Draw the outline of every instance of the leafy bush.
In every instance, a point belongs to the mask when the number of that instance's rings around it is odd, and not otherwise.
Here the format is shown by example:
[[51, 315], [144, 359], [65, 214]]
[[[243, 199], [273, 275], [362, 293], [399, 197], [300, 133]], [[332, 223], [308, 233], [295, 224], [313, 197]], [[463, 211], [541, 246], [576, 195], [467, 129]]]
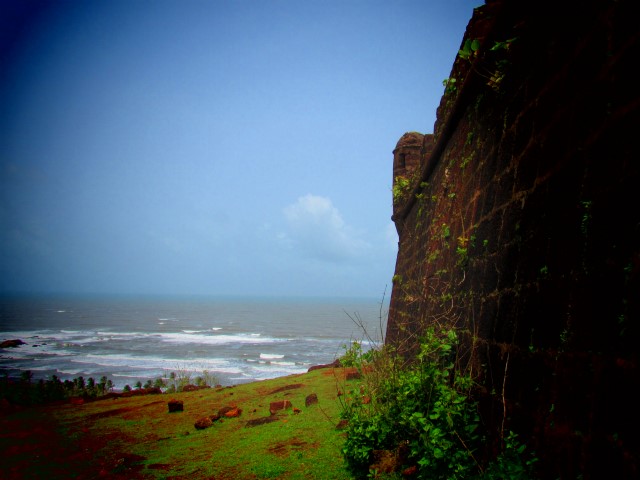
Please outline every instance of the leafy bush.
[[524, 446], [519, 444], [515, 435], [510, 435], [506, 441], [504, 453], [485, 468], [481, 459], [476, 458], [484, 443], [477, 403], [471, 396], [472, 378], [456, 369], [455, 358], [456, 334], [454, 330], [437, 331], [430, 328], [423, 339], [420, 352], [414, 362], [404, 366], [387, 347], [368, 353], [368, 359], [353, 357], [359, 351], [352, 346], [346, 356], [366, 374], [347, 394], [343, 401], [342, 418], [348, 421], [347, 436], [342, 453], [349, 468], [356, 477], [366, 477], [373, 462], [375, 452], [382, 450], [395, 452], [397, 463], [395, 471], [408, 467], [415, 467], [419, 479], [434, 479], [504, 478], [508, 479], [531, 478], [532, 461], [527, 462], [523, 455]]

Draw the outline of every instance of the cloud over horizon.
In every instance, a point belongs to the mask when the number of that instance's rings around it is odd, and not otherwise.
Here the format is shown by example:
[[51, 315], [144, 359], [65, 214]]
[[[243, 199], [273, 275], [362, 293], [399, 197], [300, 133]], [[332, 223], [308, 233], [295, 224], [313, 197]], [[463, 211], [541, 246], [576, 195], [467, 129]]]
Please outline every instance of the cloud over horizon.
[[361, 238], [362, 234], [344, 222], [340, 212], [333, 204], [330, 198], [310, 194], [298, 198], [296, 202], [285, 207], [283, 211], [287, 224], [287, 232], [280, 236], [282, 240], [295, 250], [299, 250], [307, 257], [321, 261], [336, 262], [334, 263], [356, 260], [363, 257], [370, 249], [371, 245]]

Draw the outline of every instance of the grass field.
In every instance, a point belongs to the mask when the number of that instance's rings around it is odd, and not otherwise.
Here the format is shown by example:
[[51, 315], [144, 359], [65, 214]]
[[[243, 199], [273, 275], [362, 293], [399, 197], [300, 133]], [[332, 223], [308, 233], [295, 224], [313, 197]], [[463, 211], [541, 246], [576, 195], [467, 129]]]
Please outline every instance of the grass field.
[[[160, 394], [100, 400], [77, 405], [72, 403], [17, 409], [6, 408], [0, 415], [0, 449], [3, 459], [0, 466], [0, 477], [8, 479], [238, 479], [350, 479], [340, 451], [345, 437], [336, 427], [340, 420], [342, 392], [349, 388], [343, 368], [323, 368], [308, 373], [230, 387], [215, 388], [172, 394]], [[195, 429], [196, 420], [216, 414], [222, 407], [241, 408], [240, 416], [233, 418], [222, 417], [206, 429]], [[288, 400], [292, 406], [271, 415], [270, 403]], [[173, 399], [183, 401], [184, 411], [169, 413], [168, 402]], [[311, 394], [317, 395], [318, 403], [306, 406], [305, 400]]]

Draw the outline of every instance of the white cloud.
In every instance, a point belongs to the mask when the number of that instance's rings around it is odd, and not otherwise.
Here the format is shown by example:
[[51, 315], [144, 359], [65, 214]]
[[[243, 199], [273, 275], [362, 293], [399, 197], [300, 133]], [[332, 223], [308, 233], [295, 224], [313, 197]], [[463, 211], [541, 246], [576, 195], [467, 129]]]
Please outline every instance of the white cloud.
[[296, 202], [286, 207], [284, 213], [288, 226], [288, 231], [281, 239], [284, 243], [302, 251], [306, 256], [324, 261], [341, 262], [360, 258], [370, 249], [370, 245], [352, 228], [345, 223], [338, 209], [334, 206], [329, 198], [308, 194], [305, 196], [299, 197]]

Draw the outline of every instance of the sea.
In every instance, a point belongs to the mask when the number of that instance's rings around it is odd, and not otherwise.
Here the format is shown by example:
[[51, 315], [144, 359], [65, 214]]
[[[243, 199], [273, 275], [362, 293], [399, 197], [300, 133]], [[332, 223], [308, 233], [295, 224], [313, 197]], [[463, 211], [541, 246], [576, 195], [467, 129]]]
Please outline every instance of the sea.
[[383, 299], [351, 298], [304, 298], [175, 297], [87, 296], [0, 297], [0, 341], [18, 339], [26, 343], [17, 347], [0, 349], [0, 374], [18, 378], [24, 371], [30, 371], [35, 381], [56, 376], [62, 381], [79, 377], [99, 379], [105, 376], [113, 382], [115, 390], [160, 378], [169, 378], [170, 374], [213, 377], [217, 384], [228, 386], [303, 373], [312, 366], [330, 363], [342, 355], [352, 342], [360, 342], [364, 351], [381, 343], [389, 307]]

